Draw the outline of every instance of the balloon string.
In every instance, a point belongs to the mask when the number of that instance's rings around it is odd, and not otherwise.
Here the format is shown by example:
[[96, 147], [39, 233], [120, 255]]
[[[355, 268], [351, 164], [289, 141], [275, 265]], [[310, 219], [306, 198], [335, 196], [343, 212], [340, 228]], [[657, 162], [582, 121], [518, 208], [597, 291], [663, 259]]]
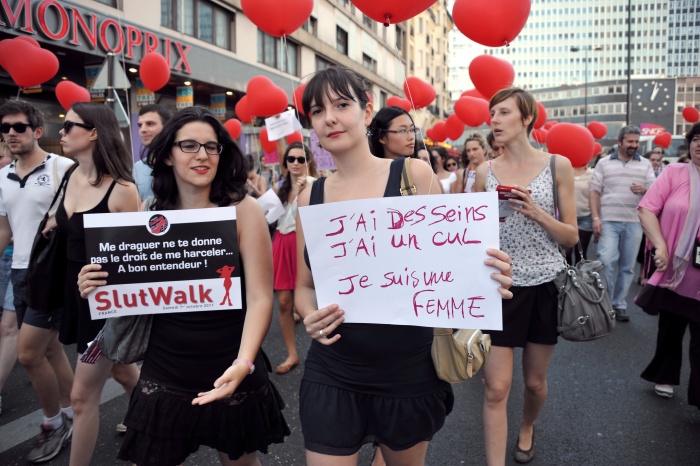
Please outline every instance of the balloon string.
[[22, 88], [20, 87], [18, 87], [18, 91], [17, 93], [16, 100], [19, 100], [20, 98], [20, 94], [22, 90]]
[[[287, 36], [283, 34], [282, 39], [283, 54], [285, 58], [285, 72], [290, 75], [290, 80], [292, 91], [292, 101], [294, 109], [296, 119], [300, 122], [300, 116], [298, 107], [301, 103], [295, 101], [295, 87], [300, 84], [295, 82], [294, 78], [291, 77], [291, 72], [287, 69], [290, 61], [289, 56], [289, 49], [287, 45]], [[309, 163], [304, 164], [306, 176], [309, 177]], [[302, 135], [302, 145], [303, 143], [303, 133]]]

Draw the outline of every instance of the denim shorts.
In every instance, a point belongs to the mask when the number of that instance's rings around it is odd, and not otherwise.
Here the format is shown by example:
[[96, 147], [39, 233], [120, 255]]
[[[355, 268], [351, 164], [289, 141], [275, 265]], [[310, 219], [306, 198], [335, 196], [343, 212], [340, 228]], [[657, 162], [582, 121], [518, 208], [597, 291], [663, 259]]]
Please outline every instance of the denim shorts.
[[584, 231], [593, 231], [592, 222], [592, 217], [593, 216], [589, 215], [587, 216], [583, 216], [577, 217], [578, 229]]
[[[3, 309], [10, 311], [14, 311], [15, 309], [13, 299], [13, 287], [10, 282], [11, 267], [12, 261], [12, 255], [1, 254], [0, 259], [0, 299], [4, 299]], [[2, 309], [0, 309], [0, 314], [2, 313]]]

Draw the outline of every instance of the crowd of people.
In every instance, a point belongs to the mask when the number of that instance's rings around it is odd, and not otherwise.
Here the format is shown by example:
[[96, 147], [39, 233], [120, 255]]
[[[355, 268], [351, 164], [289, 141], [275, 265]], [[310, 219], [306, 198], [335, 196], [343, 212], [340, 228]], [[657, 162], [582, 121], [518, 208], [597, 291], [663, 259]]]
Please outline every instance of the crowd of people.
[[[669, 398], [680, 381], [683, 334], [691, 330], [689, 404], [700, 405], [700, 123], [686, 134], [689, 162], [665, 165], [659, 147], [644, 156], [638, 154], [640, 130], [630, 125], [619, 130], [618, 146], [591, 166], [573, 167], [568, 158], [539, 150], [529, 139], [538, 112], [534, 96], [518, 87], [501, 90], [491, 98], [491, 132], [468, 134], [459, 158], [440, 146], [426, 147], [410, 113], [395, 106], [375, 111], [362, 77], [347, 68], [333, 67], [316, 73], [307, 83], [301, 102], [321, 147], [331, 154], [337, 168], [330, 177], [318, 177], [310, 147], [295, 141], [281, 153], [279, 176], [258, 157], [243, 154], [218, 119], [207, 109], [192, 106], [173, 115], [156, 104], [141, 108], [137, 121], [144, 150], [133, 167], [114, 113], [102, 104], [75, 103], [66, 114], [60, 134], [63, 157], [40, 149], [45, 124], [39, 110], [16, 99], [0, 105], [0, 165], [0, 238], [0, 298], [4, 300], [0, 332], [0, 393], [17, 357], [27, 373], [44, 415], [40, 434], [27, 460], [38, 463], [53, 459], [71, 436], [70, 465], [89, 465], [98, 439], [100, 394], [108, 377], [114, 377], [131, 399], [118, 431], [126, 433], [117, 458], [137, 464], [178, 465], [203, 444], [216, 450], [223, 465], [260, 465], [257, 455], [291, 434], [283, 414], [285, 403], [269, 377], [261, 346], [271, 323], [275, 298], [286, 358], [269, 369], [283, 376], [305, 362], [298, 403], [307, 465], [356, 465], [361, 446], [372, 442], [376, 447], [372, 465], [423, 465], [429, 444], [456, 405], [451, 386], [437, 377], [431, 357], [432, 327], [344, 323], [344, 310], [334, 303], [318, 309], [312, 268], [306, 244], [298, 207], [399, 195], [406, 158], [415, 158], [409, 169], [417, 195], [458, 194], [495, 191], [498, 186], [509, 186], [512, 198], [503, 205], [509, 211], [500, 224], [500, 250], [489, 249], [482, 257], [503, 300], [503, 331], [490, 331], [493, 346], [484, 368], [483, 431], [487, 465], [504, 465], [507, 457], [508, 407], [515, 363], [515, 348], [522, 348], [523, 410], [512, 455], [519, 464], [534, 459], [536, 422], [548, 396], [547, 373], [557, 342], [557, 291], [553, 279], [565, 268], [562, 247], [571, 263], [588, 258], [590, 246], [602, 264], [618, 322], [629, 322], [627, 298], [640, 242], [649, 260], [638, 305], [660, 318], [656, 354], [642, 375], [660, 396]], [[217, 208], [235, 206], [243, 312], [222, 310], [155, 315], [143, 365], [116, 364], [104, 357], [94, 362], [80, 359], [105, 322], [91, 319], [87, 296], [111, 280], [99, 264], [87, 264], [83, 215], [98, 213]], [[57, 191], [59, 199], [44, 232], [57, 227], [66, 235], [68, 256], [64, 308], [48, 314], [27, 305], [27, 271], [33, 238]], [[285, 211], [271, 227], [256, 199], [272, 188]], [[294, 327], [299, 321], [312, 341], [307, 355], [298, 354]], [[74, 373], [62, 345], [76, 344], [79, 357]]]

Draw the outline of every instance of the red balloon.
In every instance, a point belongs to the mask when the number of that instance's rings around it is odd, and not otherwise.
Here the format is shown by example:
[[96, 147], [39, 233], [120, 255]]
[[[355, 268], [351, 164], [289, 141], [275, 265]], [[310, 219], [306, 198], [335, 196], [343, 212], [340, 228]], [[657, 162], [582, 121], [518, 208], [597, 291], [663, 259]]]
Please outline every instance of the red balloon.
[[[543, 127], [545, 123], [547, 118], [547, 114], [546, 110], [544, 106], [541, 102], [537, 102], [538, 111], [538, 115], [533, 128], [538, 129]], [[542, 141], [537, 141], [540, 142]]]
[[248, 96], [244, 96], [235, 104], [235, 112], [238, 118], [244, 123], [250, 123], [254, 118], [250, 111], [248, 103]]
[[15, 40], [24, 41], [38, 48], [41, 48], [39, 43], [34, 39], [28, 36], [19, 36], [12, 39], [5, 39], [0, 42], [0, 66], [6, 69], [6, 65], [4, 63], [4, 58], [9, 55], [12, 53], [9, 53], [7, 48], [12, 47]]
[[682, 111], [683, 118], [690, 123], [694, 123], [700, 121], [700, 112], [697, 108], [690, 106], [686, 106]]
[[549, 121], [545, 123], [543, 127], [548, 130], [559, 123], [558, 121]]
[[234, 139], [238, 139], [241, 133], [242, 129], [242, 125], [240, 121], [233, 118], [228, 120], [224, 124], [224, 126], [230, 135]]
[[411, 103], [409, 100], [401, 98], [397, 96], [392, 96], [387, 99], [387, 106], [394, 106], [399, 107], [403, 109], [407, 112], [409, 112], [412, 110]]
[[463, 134], [465, 127], [464, 123], [462, 121], [456, 114], [451, 114], [447, 119], [445, 125], [445, 129], [447, 137], [453, 141], [458, 139]]
[[535, 128], [537, 129], [533, 129], [532, 134], [533, 139], [537, 142], [541, 144], [545, 143], [545, 142], [547, 138], [548, 130], [540, 128]]
[[91, 97], [90, 92], [85, 88], [67, 80], [65, 81], [61, 81], [56, 87], [55, 92], [58, 100], [62, 107], [67, 111], [71, 105], [77, 102], [91, 102]]
[[313, 0], [241, 0], [241, 7], [246, 16], [257, 26], [262, 30], [268, 34], [278, 37], [289, 35], [301, 27], [309, 18], [313, 9]]
[[29, 36], [18, 36], [13, 39], [16, 40], [25, 41], [30, 44], [34, 46], [34, 47], [41, 48], [41, 46], [38, 41], [33, 38]]
[[274, 84], [271, 79], [264, 76], [255, 76], [248, 82], [247, 89], [248, 103], [251, 114], [256, 116], [267, 117], [278, 114], [286, 110], [288, 105], [288, 98], [286, 92]]
[[555, 154], [559, 154], [568, 158], [571, 162], [573, 167], [583, 167], [591, 160], [594, 147], [594, 140], [592, 134], [585, 127], [569, 123], [560, 123], [551, 128], [547, 134], [546, 143], [549, 152]]
[[299, 114], [306, 115], [305, 111], [302, 104], [303, 98], [303, 93], [307, 84], [305, 83], [297, 87], [294, 92], [292, 98], [293, 96], [293, 104], [296, 108], [298, 110]]
[[653, 139], [653, 143], [667, 149], [670, 145], [672, 141], [672, 135], [668, 132], [663, 132], [659, 134]]
[[299, 131], [295, 131], [295, 132], [291, 134], [286, 137], [287, 144], [291, 144], [295, 142], [303, 143], [303, 136], [301, 132]]
[[57, 58], [52, 52], [35, 46], [32, 42], [18, 38], [6, 41], [2, 41], [0, 52], [0, 56], [2, 56], [2, 65], [8, 72], [16, 84], [22, 88], [30, 88], [41, 84], [49, 80], [55, 76], [59, 69], [59, 63]]
[[433, 128], [431, 127], [432, 128], [428, 128], [425, 132], [425, 136], [432, 141], [436, 140], [434, 139]]
[[276, 150], [277, 146], [276, 142], [268, 140], [268, 135], [267, 128], [263, 127], [259, 135], [260, 141], [262, 147], [265, 152], [271, 152]]
[[598, 141], [594, 142], [594, 147], [592, 157], [596, 157], [602, 150], [602, 146]]
[[146, 88], [154, 92], [158, 91], [167, 84], [170, 78], [170, 68], [168, 63], [162, 55], [156, 52], [152, 52], [147, 54], [142, 58], [139, 72], [140, 78]]
[[352, 0], [352, 3], [367, 16], [376, 21], [385, 25], [400, 23], [414, 17], [426, 10], [436, 2], [436, 0], [413, 0], [409, 1], [401, 0], [384, 0], [380, 1], [374, 0]]
[[593, 121], [588, 123], [587, 127], [595, 139], [600, 139], [606, 136], [608, 131], [607, 125], [597, 121]]
[[436, 91], [432, 85], [416, 77], [412, 76], [406, 79], [403, 86], [405, 94], [408, 100], [413, 103], [413, 106], [417, 109], [423, 108], [429, 106], [434, 100], [436, 96]]
[[508, 46], [518, 35], [525, 25], [529, 15], [531, 4], [530, 0], [490, 0], [486, 1], [464, 0], [457, 0], [454, 4], [452, 15], [455, 26], [467, 37], [473, 41], [488, 47], [495, 47]]
[[442, 120], [434, 124], [432, 129], [434, 138], [431, 138], [437, 142], [443, 142], [447, 139], [446, 126], [446, 121]]
[[473, 127], [478, 127], [484, 123], [489, 115], [488, 101], [474, 97], [462, 97], [454, 104], [454, 112], [464, 124]]
[[477, 90], [484, 96], [489, 99], [498, 91], [512, 86], [515, 77], [515, 73], [511, 64], [507, 61], [503, 60], [491, 55], [481, 55], [472, 60], [469, 66], [469, 75]]
[[474, 97], [479, 98], [484, 100], [488, 100], [487, 98], [482, 95], [479, 91], [475, 89], [473, 89], [462, 92], [461, 97]]

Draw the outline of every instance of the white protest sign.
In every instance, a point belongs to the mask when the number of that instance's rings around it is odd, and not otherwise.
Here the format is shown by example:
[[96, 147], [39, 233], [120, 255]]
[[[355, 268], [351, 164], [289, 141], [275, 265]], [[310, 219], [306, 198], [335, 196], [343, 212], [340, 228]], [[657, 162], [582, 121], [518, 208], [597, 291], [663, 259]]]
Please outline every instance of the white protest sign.
[[293, 110], [289, 110], [282, 113], [265, 119], [265, 124], [267, 129], [268, 139], [271, 141], [277, 140], [294, 133], [296, 129], [295, 122], [296, 118]]
[[97, 287], [88, 297], [92, 320], [131, 315], [202, 311], [228, 309], [242, 309], [241, 283], [235, 207], [222, 208], [99, 214], [84, 215], [87, 262], [101, 264], [102, 270], [109, 273], [106, 286]]
[[339, 202], [299, 208], [319, 308], [336, 303], [345, 311], [345, 322], [390, 324], [453, 328], [502, 329], [502, 303], [497, 283], [489, 277], [496, 270], [483, 264], [487, 257], [486, 248], [499, 248], [498, 202], [496, 193], [460, 194], [396, 197]]
[[270, 189], [257, 199], [262, 209], [266, 212], [265, 216], [268, 224], [271, 224], [281, 217], [284, 213], [285, 209], [279, 197], [274, 191], [273, 189]]

